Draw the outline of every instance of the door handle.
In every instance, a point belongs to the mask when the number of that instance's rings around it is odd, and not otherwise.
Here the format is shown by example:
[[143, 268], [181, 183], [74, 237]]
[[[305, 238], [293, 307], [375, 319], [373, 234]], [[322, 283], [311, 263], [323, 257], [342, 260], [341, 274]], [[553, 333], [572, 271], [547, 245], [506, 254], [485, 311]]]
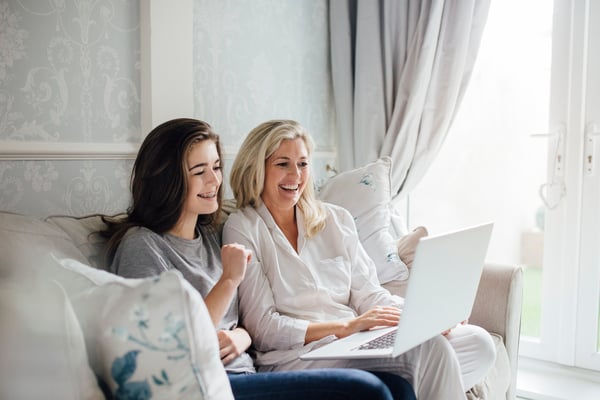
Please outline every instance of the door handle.
[[586, 174], [589, 175], [594, 175], [595, 157], [595, 137], [600, 136], [600, 128], [596, 122], [591, 122], [586, 125], [585, 132], [585, 152], [584, 156], [585, 158], [584, 162]]

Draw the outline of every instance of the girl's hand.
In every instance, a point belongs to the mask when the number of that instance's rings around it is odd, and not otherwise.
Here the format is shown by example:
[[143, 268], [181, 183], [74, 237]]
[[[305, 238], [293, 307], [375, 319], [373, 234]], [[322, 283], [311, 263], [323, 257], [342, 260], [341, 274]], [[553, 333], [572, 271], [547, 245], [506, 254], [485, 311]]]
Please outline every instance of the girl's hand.
[[217, 333], [220, 351], [220, 357], [223, 365], [226, 365], [232, 361], [250, 347], [251, 339], [247, 331], [242, 328], [237, 328], [233, 330], [219, 330]]
[[221, 279], [226, 280], [231, 280], [237, 287], [241, 282], [245, 275], [246, 267], [251, 258], [251, 252], [242, 245], [238, 244], [226, 244], [221, 249], [221, 254], [223, 269], [223, 273]]

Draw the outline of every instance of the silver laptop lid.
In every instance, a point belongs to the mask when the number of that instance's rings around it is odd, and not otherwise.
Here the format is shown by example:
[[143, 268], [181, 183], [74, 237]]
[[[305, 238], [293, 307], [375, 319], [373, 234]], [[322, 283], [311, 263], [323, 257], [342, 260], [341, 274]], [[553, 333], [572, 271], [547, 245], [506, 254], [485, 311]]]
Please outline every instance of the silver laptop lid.
[[[436, 335], [468, 318], [471, 312], [478, 287], [494, 223], [487, 223], [451, 232], [422, 238], [417, 246], [405, 298], [405, 305], [399, 325], [398, 338], [393, 353], [396, 355], [409, 349]], [[436, 316], [430, 319], [426, 316]]]

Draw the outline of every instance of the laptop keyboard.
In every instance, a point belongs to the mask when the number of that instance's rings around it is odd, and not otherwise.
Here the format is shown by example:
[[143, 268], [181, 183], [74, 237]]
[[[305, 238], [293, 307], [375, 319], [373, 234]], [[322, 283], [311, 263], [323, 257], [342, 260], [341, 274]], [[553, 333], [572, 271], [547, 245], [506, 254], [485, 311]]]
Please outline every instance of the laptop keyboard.
[[356, 350], [384, 349], [393, 347], [394, 346], [397, 330], [397, 328], [383, 335], [369, 341], [357, 347]]

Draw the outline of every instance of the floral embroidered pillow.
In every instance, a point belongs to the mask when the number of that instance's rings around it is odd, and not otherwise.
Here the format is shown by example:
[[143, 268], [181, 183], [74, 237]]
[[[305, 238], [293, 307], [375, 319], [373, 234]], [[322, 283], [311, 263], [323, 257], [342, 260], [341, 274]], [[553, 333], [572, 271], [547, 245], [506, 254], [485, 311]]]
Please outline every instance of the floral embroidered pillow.
[[320, 189], [319, 198], [323, 201], [335, 204], [345, 208], [351, 213], [354, 218], [360, 240], [367, 253], [375, 263], [379, 280], [383, 283], [393, 280], [404, 280], [408, 278], [408, 269], [398, 255], [397, 240], [391, 233], [391, 185], [390, 174], [392, 162], [390, 157], [383, 157], [360, 168], [340, 173], [329, 179]]
[[[115, 276], [114, 281], [90, 288], [72, 296], [71, 300], [83, 330], [91, 367], [107, 389], [116, 399], [233, 399], [227, 376], [220, 360], [216, 332], [200, 294], [176, 271], [168, 271], [159, 276], [145, 279], [127, 279]], [[105, 271], [86, 271], [87, 266], [68, 259], [68, 270], [94, 275]]]

